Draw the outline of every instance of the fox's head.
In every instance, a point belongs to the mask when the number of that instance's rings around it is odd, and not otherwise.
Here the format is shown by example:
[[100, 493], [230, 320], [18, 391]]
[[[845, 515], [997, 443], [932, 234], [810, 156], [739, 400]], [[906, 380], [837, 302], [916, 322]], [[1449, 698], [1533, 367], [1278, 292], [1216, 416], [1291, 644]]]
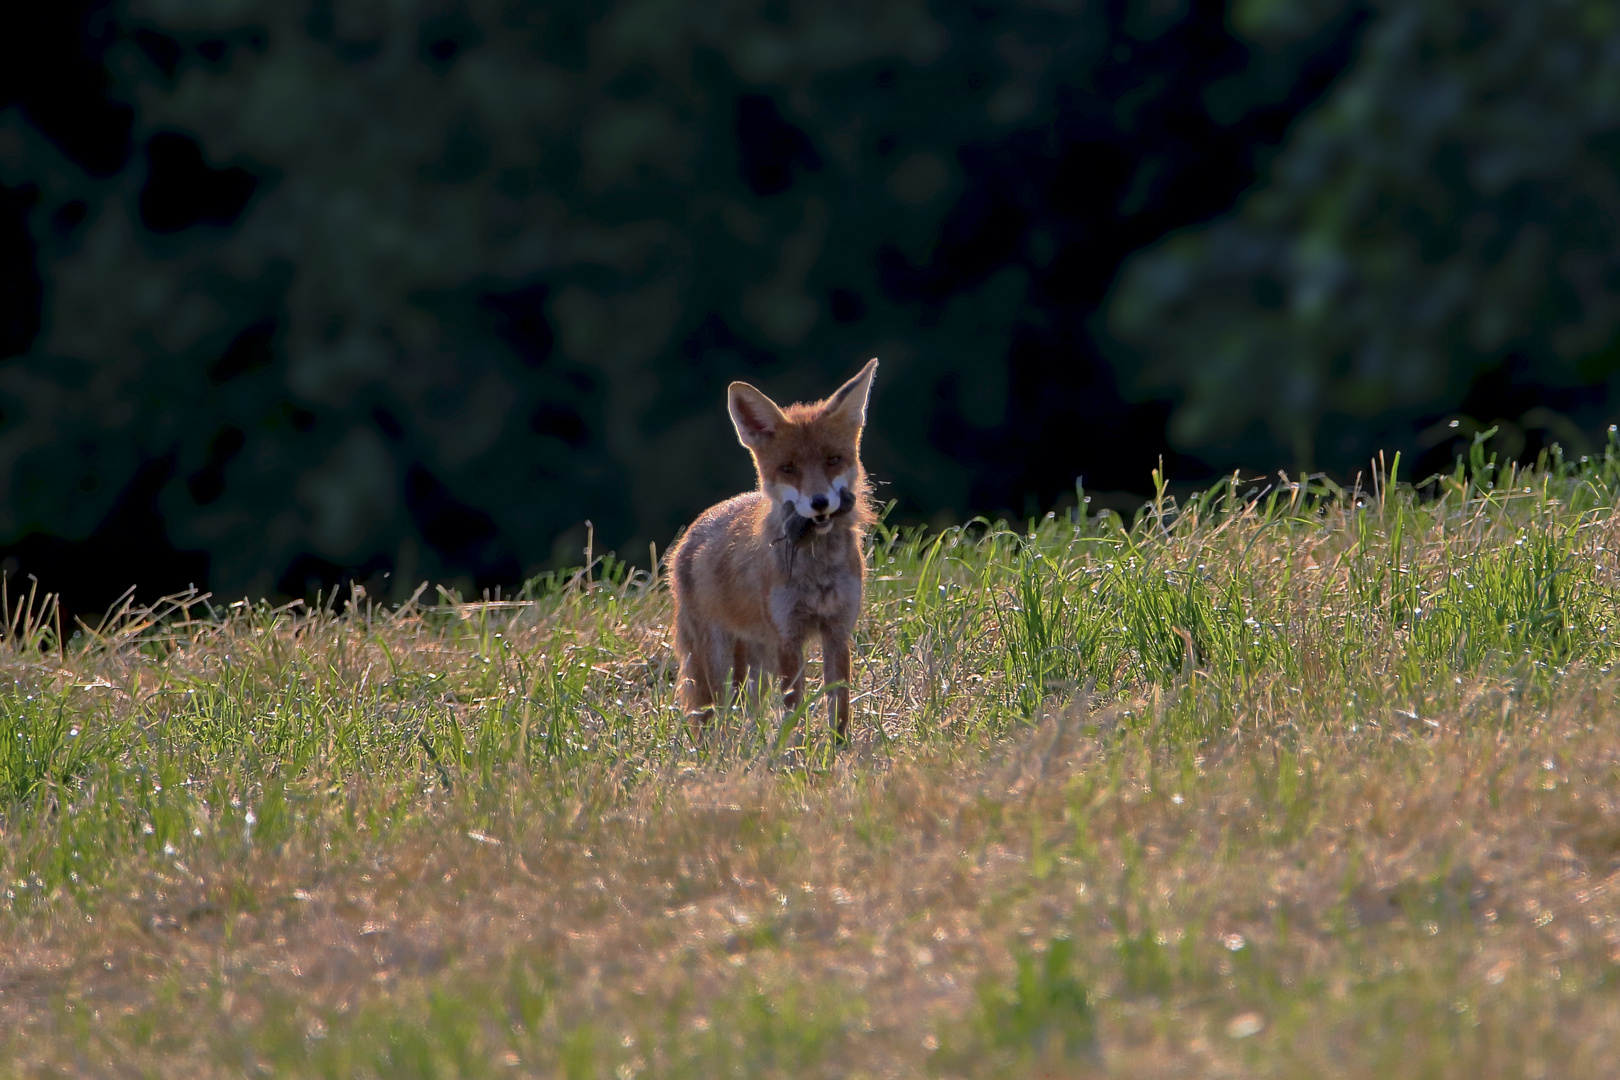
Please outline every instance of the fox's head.
[[865, 516], [865, 478], [858, 456], [869, 391], [879, 361], [874, 357], [858, 373], [824, 401], [780, 407], [758, 389], [744, 382], [733, 382], [728, 389], [728, 407], [740, 440], [753, 454], [762, 489], [776, 508], [789, 510], [806, 522], [805, 532], [827, 533], [839, 518], [859, 519]]

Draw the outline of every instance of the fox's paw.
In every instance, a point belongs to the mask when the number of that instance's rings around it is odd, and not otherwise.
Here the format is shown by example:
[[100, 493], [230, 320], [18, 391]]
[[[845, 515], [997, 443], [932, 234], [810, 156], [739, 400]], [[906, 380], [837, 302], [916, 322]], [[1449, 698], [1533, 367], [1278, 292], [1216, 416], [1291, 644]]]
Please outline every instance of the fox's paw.
[[689, 710], [685, 716], [688, 729], [694, 742], [701, 741], [711, 730], [715, 710], [711, 707]]

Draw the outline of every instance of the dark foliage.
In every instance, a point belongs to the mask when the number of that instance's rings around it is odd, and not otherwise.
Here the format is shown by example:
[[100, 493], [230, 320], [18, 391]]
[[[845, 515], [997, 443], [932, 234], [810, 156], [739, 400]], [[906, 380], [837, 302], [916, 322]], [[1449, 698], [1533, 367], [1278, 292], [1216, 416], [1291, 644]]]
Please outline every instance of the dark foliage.
[[[1535, 19], [1510, 6], [1184, 3], [904, 5], [672, 5], [635, 14], [605, 2], [421, 4], [412, 19], [319, 1], [241, 6], [230, 19], [134, 21], [108, 5], [34, 5], [3, 16], [0, 164], [0, 543], [52, 588], [93, 580], [109, 600], [131, 579], [148, 591], [202, 576], [223, 593], [301, 595], [361, 581], [403, 596], [423, 577], [484, 589], [574, 558], [588, 517], [601, 548], [639, 554], [750, 478], [723, 411], [724, 384], [745, 377], [782, 399], [815, 397], [878, 354], [867, 463], [904, 520], [1043, 511], [1084, 480], [1100, 497], [1128, 506], [1162, 455], [1172, 476], [1193, 481], [1229, 465], [1352, 468], [1377, 444], [1443, 459], [1480, 423], [1504, 417], [1524, 453], [1554, 438], [1575, 445], [1619, 372], [1603, 224], [1617, 161], [1600, 83], [1538, 63], [1583, 35], [1571, 56], [1593, 58], [1615, 30], [1591, 4]], [[1536, 175], [1489, 170], [1538, 153], [1548, 164]], [[1445, 301], [1454, 279], [1501, 303]], [[1562, 119], [1539, 125], [1536, 102], [1555, 102]], [[92, 551], [97, 573], [63, 576]], [[1373, 111], [1352, 117], [1347, 86]]]

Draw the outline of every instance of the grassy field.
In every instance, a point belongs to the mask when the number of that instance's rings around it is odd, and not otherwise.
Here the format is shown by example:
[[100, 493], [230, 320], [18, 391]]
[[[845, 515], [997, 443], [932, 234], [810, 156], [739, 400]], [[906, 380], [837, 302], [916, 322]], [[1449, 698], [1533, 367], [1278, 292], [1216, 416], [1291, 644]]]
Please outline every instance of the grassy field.
[[1488, 1077], [1613, 1075], [1620, 1022], [1620, 687], [1612, 668], [1620, 619], [1620, 456], [1498, 475], [1485, 459], [1418, 492], [1382, 476], [1364, 493], [1313, 483], [1229, 484], [1178, 504], [1163, 494], [1135, 520], [1072, 514], [1026, 525], [873, 536], [868, 612], [858, 633], [855, 745], [835, 749], [815, 703], [807, 723], [733, 711], [695, 746], [674, 707], [666, 589], [608, 559], [502, 602], [276, 609], [182, 597], [62, 637], [48, 603], [7, 595], [0, 693], [0, 1075], [500, 1077], [1205, 1076]]

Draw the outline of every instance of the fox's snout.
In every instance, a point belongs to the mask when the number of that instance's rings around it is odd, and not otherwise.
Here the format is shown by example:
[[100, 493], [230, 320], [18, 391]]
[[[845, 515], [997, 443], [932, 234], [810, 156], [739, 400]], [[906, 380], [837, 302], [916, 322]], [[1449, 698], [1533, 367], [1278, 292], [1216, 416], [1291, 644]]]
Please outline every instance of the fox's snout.
[[806, 499], [791, 489], [785, 491], [767, 490], [773, 502], [786, 509], [785, 534], [796, 541], [812, 534], [820, 536], [831, 531], [840, 518], [850, 514], [857, 508], [856, 494], [847, 486], [834, 487], [829, 494], [817, 494]]
[[807, 491], [788, 485], [768, 483], [765, 488], [774, 501], [787, 507], [800, 517], [819, 523], [826, 522], [835, 516], [851, 511], [855, 508], [856, 500], [849, 478], [841, 475], [833, 479], [824, 490]]

